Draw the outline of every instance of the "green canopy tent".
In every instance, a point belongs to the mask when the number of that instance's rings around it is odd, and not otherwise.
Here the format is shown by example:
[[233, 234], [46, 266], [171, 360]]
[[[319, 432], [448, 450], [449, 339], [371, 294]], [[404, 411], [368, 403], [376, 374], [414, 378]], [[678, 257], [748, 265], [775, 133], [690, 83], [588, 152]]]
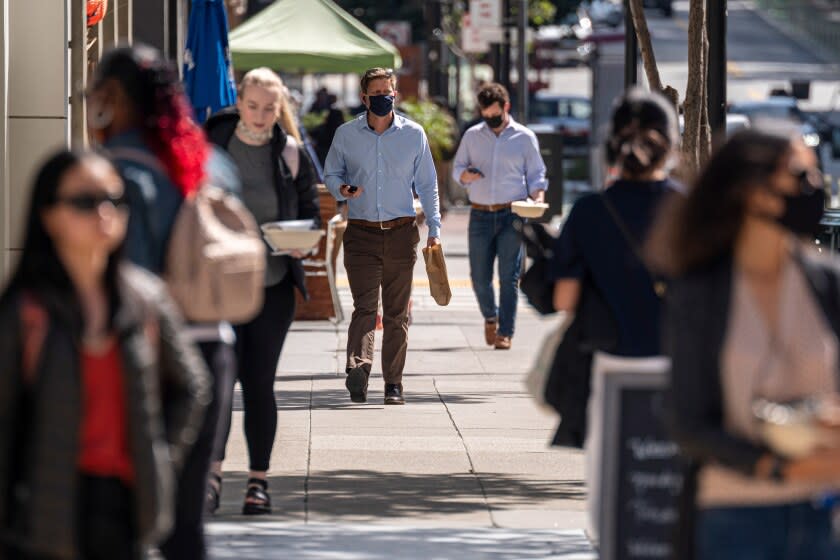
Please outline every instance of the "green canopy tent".
[[401, 59], [396, 48], [376, 34], [330, 0], [279, 0], [248, 20], [231, 32], [229, 41], [235, 70], [245, 71], [262, 66], [290, 73], [361, 73], [372, 67], [398, 68], [401, 64]]

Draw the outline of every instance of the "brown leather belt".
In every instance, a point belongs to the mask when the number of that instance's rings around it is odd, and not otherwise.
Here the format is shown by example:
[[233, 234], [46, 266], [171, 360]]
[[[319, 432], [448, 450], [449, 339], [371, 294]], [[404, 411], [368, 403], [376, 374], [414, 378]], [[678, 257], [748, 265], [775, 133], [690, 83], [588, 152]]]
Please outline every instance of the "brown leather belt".
[[402, 226], [415, 223], [417, 218], [413, 216], [408, 217], [403, 217], [381, 222], [376, 222], [357, 219], [349, 219], [348, 222], [351, 225], [355, 225], [372, 229], [387, 230], [393, 229]]
[[511, 208], [511, 203], [507, 203], [491, 205], [484, 205], [472, 203], [471, 208], [476, 210], [488, 212], [497, 212], [502, 210]]

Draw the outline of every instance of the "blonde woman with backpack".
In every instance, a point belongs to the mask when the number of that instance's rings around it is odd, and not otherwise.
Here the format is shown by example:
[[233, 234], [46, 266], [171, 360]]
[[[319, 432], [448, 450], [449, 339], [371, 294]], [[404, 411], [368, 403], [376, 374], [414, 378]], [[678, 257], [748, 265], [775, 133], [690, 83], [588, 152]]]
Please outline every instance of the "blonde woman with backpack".
[[[210, 142], [227, 151], [238, 166], [243, 183], [242, 200], [260, 224], [280, 220], [312, 219], [319, 223], [319, 210], [315, 174], [298, 132], [283, 82], [274, 72], [267, 68], [258, 68], [247, 73], [240, 84], [237, 104], [210, 117], [205, 125]], [[277, 415], [274, 389], [277, 366], [285, 339], [295, 314], [295, 288], [306, 298], [303, 267], [300, 253], [287, 256], [268, 256], [263, 310], [250, 322], [235, 326], [238, 376], [241, 385], [245, 412], [245, 434], [248, 447], [250, 471], [242, 511], [246, 515], [268, 514], [272, 511], [267, 479], [267, 473], [277, 425]], [[231, 409], [223, 411], [208, 488], [208, 509], [214, 511], [218, 508], [222, 479], [222, 463], [230, 427]]]

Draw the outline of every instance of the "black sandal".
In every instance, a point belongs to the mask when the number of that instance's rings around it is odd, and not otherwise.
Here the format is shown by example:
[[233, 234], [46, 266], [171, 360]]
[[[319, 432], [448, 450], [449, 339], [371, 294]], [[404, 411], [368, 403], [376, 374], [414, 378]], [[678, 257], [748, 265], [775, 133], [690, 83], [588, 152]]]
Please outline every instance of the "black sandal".
[[247, 489], [242, 511], [243, 515], [260, 515], [269, 514], [272, 512], [270, 496], [267, 491], [268, 485], [266, 480], [255, 478], [250, 478], [247, 483]]
[[220, 501], [222, 485], [222, 478], [220, 475], [210, 472], [207, 484], [207, 488], [205, 498], [205, 513], [210, 514], [215, 514], [218, 510], [220, 506]]

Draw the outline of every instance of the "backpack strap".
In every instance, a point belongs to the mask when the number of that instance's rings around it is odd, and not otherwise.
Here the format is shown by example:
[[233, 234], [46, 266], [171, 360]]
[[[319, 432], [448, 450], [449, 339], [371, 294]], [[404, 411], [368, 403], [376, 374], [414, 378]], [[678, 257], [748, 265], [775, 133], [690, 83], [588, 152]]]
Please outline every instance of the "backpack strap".
[[293, 180], [298, 177], [300, 170], [300, 156], [299, 145], [296, 139], [292, 136], [288, 136], [286, 144], [283, 149], [282, 154], [282, 158], [287, 166]]

